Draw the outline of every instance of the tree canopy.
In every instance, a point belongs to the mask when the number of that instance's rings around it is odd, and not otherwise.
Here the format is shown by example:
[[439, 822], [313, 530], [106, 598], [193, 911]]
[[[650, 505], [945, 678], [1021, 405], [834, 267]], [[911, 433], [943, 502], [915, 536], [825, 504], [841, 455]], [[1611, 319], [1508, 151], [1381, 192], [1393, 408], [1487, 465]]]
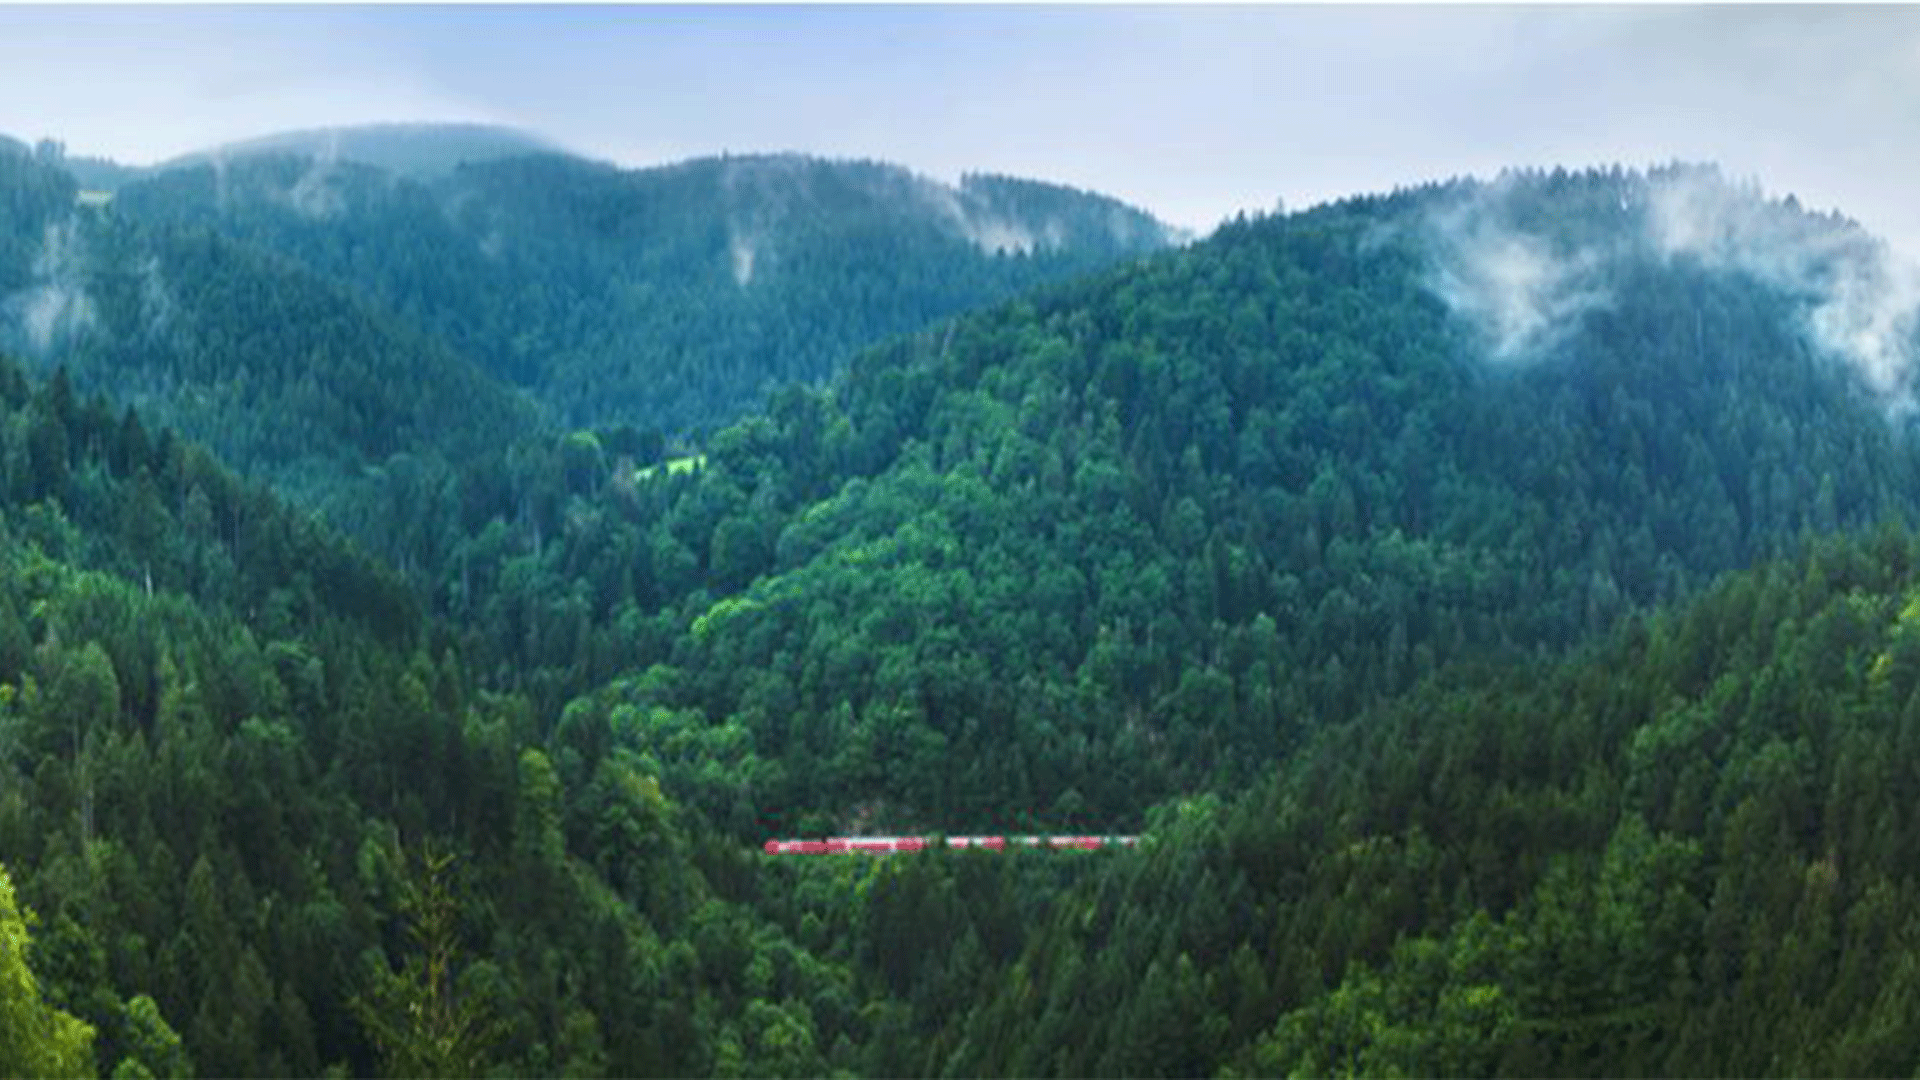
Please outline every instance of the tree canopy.
[[[1693, 169], [1513, 172], [1232, 222], [1203, 243], [1165, 251], [1117, 203], [996, 177], [943, 189], [881, 165], [731, 157], [640, 174], [537, 155], [408, 180], [357, 164], [270, 155], [130, 180], [107, 209], [78, 209], [55, 159], [0, 145], [0, 266], [24, 363], [0, 365], [0, 1073], [65, 1075], [759, 1075], [1894, 1074], [1916, 1060], [1913, 761], [1920, 761], [1920, 487], [1903, 371], [1863, 362], [1879, 250], [1855, 227]], [[1140, 831], [1137, 850], [769, 860], [765, 837], [891, 832]], [[568, 379], [635, 357], [597, 399]], [[772, 205], [750, 257], [736, 231]]]

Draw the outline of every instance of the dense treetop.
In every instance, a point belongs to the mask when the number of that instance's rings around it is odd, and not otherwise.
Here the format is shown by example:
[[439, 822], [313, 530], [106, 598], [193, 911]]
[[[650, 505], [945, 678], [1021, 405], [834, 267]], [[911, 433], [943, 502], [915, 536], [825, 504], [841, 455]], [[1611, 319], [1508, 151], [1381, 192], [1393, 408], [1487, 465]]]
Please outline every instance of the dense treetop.
[[120, 190], [115, 210], [139, 221], [203, 226], [291, 257], [319, 274], [351, 284], [395, 314], [532, 394], [570, 425], [622, 422], [677, 433], [739, 416], [771, 385], [825, 379], [855, 350], [895, 332], [1164, 245], [1169, 232], [1147, 215], [1102, 197], [1029, 181], [974, 176], [951, 188], [892, 166], [788, 156], [714, 158], [654, 169], [628, 170], [554, 154], [529, 154], [462, 165], [443, 177], [416, 181], [358, 161], [265, 152], [170, 170]]
[[[1920, 623], [1909, 326], [1885, 251], [1853, 225], [1697, 169], [1512, 172], [1230, 223], [1201, 244], [1163, 251], [1150, 219], [1085, 194], [991, 177], [947, 188], [885, 166], [755, 156], [632, 172], [546, 155], [497, 160], [421, 181], [349, 161], [269, 154], [157, 174], [86, 210], [53, 151], [0, 146], [9, 327], [47, 376], [0, 364], [0, 925], [18, 943], [0, 990], [0, 1073], [593, 1075], [1894, 1073], [1916, 1060], [1912, 798]], [[1137, 851], [768, 861], [756, 847], [770, 832], [1138, 830]]]
[[1640, 246], [1579, 286], [1607, 291], [1530, 357], [1490, 355], [1486, 328], [1438, 294], [1432, 221], [1490, 198], [1529, 206], [1537, 187], [1570, 186], [1541, 242], [1576, 238], [1647, 179], [1606, 173], [1439, 187], [1227, 227], [1209, 242], [941, 327], [866, 354], [828, 391], [788, 390], [764, 414], [714, 435], [694, 472], [635, 476], [600, 446], [568, 440], [499, 493], [498, 526], [419, 542], [447, 553], [438, 606], [475, 632], [474, 655], [551, 709], [603, 680], [634, 715], [688, 715], [736, 731], [767, 771], [756, 787], [788, 824], [843, 822], [880, 804], [907, 827], [985, 828], [1022, 813], [1120, 829], [1160, 798], [1245, 777], [1319, 726], [1452, 660], [1547, 655], [1810, 535], [1913, 515], [1913, 448], [1875, 386], [1808, 336], [1800, 311], [1818, 304], [1775, 282]]

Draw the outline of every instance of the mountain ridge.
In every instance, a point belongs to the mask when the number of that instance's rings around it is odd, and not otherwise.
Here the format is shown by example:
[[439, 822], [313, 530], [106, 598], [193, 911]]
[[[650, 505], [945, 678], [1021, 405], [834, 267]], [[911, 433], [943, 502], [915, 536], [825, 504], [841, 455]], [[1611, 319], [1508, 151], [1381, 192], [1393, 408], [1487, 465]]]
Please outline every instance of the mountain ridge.
[[350, 164], [271, 154], [219, 168], [203, 163], [122, 188], [114, 212], [144, 221], [194, 225], [275, 249], [327, 276], [348, 278], [392, 310], [545, 401], [564, 424], [623, 423], [681, 433], [741, 415], [780, 382], [823, 380], [856, 348], [939, 317], [1164, 246], [1173, 235], [1150, 216], [1102, 196], [1046, 184], [981, 177], [950, 187], [894, 165], [782, 155], [716, 156], [637, 170], [555, 155], [525, 156], [466, 166], [432, 183], [420, 183]]
[[[895, 332], [669, 449], [659, 432], [552, 424], [472, 461], [369, 463], [380, 485], [339, 491], [423, 596], [418, 620], [392, 572], [295, 525], [174, 440], [155, 451], [139, 422], [1, 369], [0, 606], [0, 746], [19, 783], [0, 787], [0, 833], [22, 895], [44, 913], [32, 953], [51, 1004], [97, 1028], [102, 1065], [163, 1074], [169, 1045], [209, 1072], [1008, 1075], [1897, 1072], [1919, 1053], [1911, 751], [1920, 737], [1920, 454], [1909, 415], [1915, 341], [1899, 272], [1860, 229], [1698, 169], [1600, 169], [1457, 181], [1230, 222], [1207, 239], [1038, 283]], [[415, 335], [430, 311], [513, 276], [441, 278], [397, 260], [453, 250], [543, 268], [590, 241], [583, 277], [649, 249], [674, 274], [621, 276], [634, 310], [676, 311], [713, 341], [684, 299], [794, 327], [742, 298], [833, 257], [922, 249], [1016, 268], [1043, 246], [986, 257], [959, 226], [993, 220], [992, 186], [956, 219], [907, 173], [770, 158], [650, 176], [538, 155], [465, 168], [438, 190], [355, 164], [269, 154], [223, 175], [199, 166], [84, 213], [203, 261], [163, 285], [208, 290], [207, 311], [274, 309], [240, 286], [312, 276], [287, 294]], [[767, 835], [839, 835], [857, 823], [888, 833], [1134, 832], [1138, 849], [1071, 860], [936, 851], [884, 860], [766, 860]], [[23, 275], [52, 296], [89, 268], [39, 265], [73, 198], [71, 179], [32, 171], [17, 183]], [[788, 226], [795, 206], [899, 206], [930, 209], [905, 231], [850, 213], [871, 246]], [[144, 274], [124, 273], [93, 305], [144, 312]], [[430, 1031], [439, 985], [457, 988], [460, 1030]], [[773, 239], [740, 274], [732, 241], [757, 226]], [[706, 208], [696, 227], [662, 233], [683, 196]], [[349, 360], [380, 351], [338, 319]], [[307, 349], [261, 350], [298, 368]]]
[[449, 172], [463, 164], [526, 154], [569, 153], [550, 138], [527, 130], [485, 123], [389, 121], [271, 132], [185, 153], [147, 167], [149, 172], [162, 172], [218, 160], [227, 161], [264, 154], [287, 153], [324, 160], [355, 161], [409, 176], [431, 176]]

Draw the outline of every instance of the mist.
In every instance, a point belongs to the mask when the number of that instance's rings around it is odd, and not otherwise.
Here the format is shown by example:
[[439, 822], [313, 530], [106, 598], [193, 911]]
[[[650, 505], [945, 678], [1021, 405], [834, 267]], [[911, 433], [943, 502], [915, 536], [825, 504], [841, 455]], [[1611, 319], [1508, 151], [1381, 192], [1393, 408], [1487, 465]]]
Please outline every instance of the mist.
[[1756, 180], [1731, 181], [1713, 168], [1679, 167], [1623, 176], [1616, 227], [1569, 237], [1568, 230], [1522, 223], [1508, 180], [1470, 185], [1423, 216], [1419, 226], [1429, 262], [1425, 285], [1483, 340], [1489, 362], [1510, 366], [1550, 360], [1587, 315], [1614, 302], [1606, 283], [1624, 259], [1690, 263], [1715, 272], [1746, 276], [1778, 292], [1794, 307], [1796, 328], [1810, 349], [1848, 365], [1889, 410], [1901, 414], [1914, 408], [1916, 330], [1920, 328], [1920, 267], [1849, 219], [1807, 212], [1794, 197], [1770, 197]]
[[1431, 213], [1422, 224], [1433, 257], [1425, 283], [1454, 313], [1476, 328], [1487, 344], [1489, 359], [1500, 364], [1524, 363], [1546, 356], [1577, 326], [1580, 316], [1611, 302], [1595, 273], [1602, 260], [1600, 252], [1588, 250], [1570, 257], [1556, 256], [1547, 238], [1517, 228], [1507, 220], [1508, 183], [1500, 182], [1470, 198]]
[[295, 211], [310, 220], [322, 220], [337, 216], [345, 210], [343, 197], [332, 182], [339, 162], [339, 136], [336, 130], [320, 153], [312, 157], [308, 168], [289, 191], [288, 196]]
[[95, 307], [84, 286], [86, 272], [85, 243], [79, 232], [78, 223], [72, 217], [46, 225], [34, 263], [32, 284], [9, 297], [5, 305], [26, 347], [34, 354], [45, 356], [58, 345], [97, 323]]
[[1653, 243], [1663, 257], [1693, 259], [1710, 268], [1747, 275], [1810, 303], [1800, 316], [1801, 329], [1811, 347], [1846, 361], [1888, 405], [1903, 410], [1912, 408], [1915, 316], [1920, 307], [1920, 268], [1850, 220], [1808, 215], [1794, 199], [1767, 199], [1757, 183], [1731, 184], [1706, 171], [1691, 171], [1654, 186], [1647, 217]]
[[140, 281], [140, 307], [143, 331], [149, 341], [158, 341], [165, 338], [175, 324], [177, 309], [172, 292], [168, 286], [159, 258], [149, 254], [139, 265], [138, 274]]

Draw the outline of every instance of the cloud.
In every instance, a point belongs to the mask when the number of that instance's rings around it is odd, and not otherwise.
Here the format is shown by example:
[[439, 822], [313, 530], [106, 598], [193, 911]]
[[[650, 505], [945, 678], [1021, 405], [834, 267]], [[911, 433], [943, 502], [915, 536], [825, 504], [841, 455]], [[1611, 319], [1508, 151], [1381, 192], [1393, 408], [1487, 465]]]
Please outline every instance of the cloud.
[[1730, 184], [1711, 171], [1693, 170], [1669, 177], [1652, 188], [1647, 223], [1656, 249], [1667, 258], [1692, 258], [1711, 268], [1745, 274], [1787, 294], [1803, 298], [1801, 329], [1813, 348], [1847, 362], [1889, 406], [1903, 411], [1912, 407], [1916, 319], [1920, 312], [1920, 267], [1851, 221], [1807, 214], [1795, 200], [1767, 200], [1757, 183]]
[[727, 160], [722, 166], [719, 178], [727, 222], [729, 267], [735, 284], [743, 289], [750, 285], [764, 254], [770, 254], [772, 239], [795, 203], [811, 200], [811, 180], [804, 162], [797, 158], [777, 155]]
[[337, 130], [330, 132], [329, 139], [323, 151], [312, 158], [308, 168], [289, 191], [287, 196], [296, 212], [309, 219], [325, 219], [337, 216], [345, 210], [344, 198], [333, 182], [339, 158], [339, 134]]
[[783, 150], [897, 161], [941, 178], [982, 171], [1041, 178], [1112, 193], [1183, 225], [1205, 229], [1241, 210], [1299, 206], [1410, 182], [1523, 165], [1716, 159], [1823, 205], [1840, 205], [1901, 245], [1920, 251], [1920, 213], [1901, 179], [1920, 167], [1913, 102], [1920, 99], [1920, 13], [1911, 8], [1484, 6], [903, 7], [698, 9], [512, 5], [222, 8], [27, 7], [0, 10], [0, 132], [64, 137], [73, 148], [142, 162], [266, 131], [373, 120], [491, 119], [543, 130], [585, 150], [638, 166], [715, 153]]
[[1510, 185], [1504, 182], [1490, 186], [1475, 185], [1468, 195], [1428, 215], [1422, 225], [1432, 255], [1426, 285], [1456, 313], [1473, 325], [1487, 342], [1489, 358], [1502, 364], [1539, 360], [1576, 327], [1580, 315], [1611, 303], [1609, 293], [1599, 284], [1595, 273], [1602, 260], [1600, 252], [1585, 250], [1569, 255], [1557, 254], [1547, 239], [1512, 226], [1504, 210]]
[[1582, 316], [1614, 302], [1604, 283], [1625, 259], [1692, 263], [1713, 272], [1745, 276], [1778, 293], [1810, 348], [1848, 364], [1891, 411], [1904, 412], [1914, 407], [1916, 332], [1920, 327], [1920, 267], [1850, 220], [1807, 212], [1794, 198], [1770, 198], [1756, 181], [1729, 181], [1715, 168], [1681, 167], [1622, 177], [1617, 217], [1610, 223], [1581, 222], [1582, 208], [1569, 205], [1540, 225], [1522, 224], [1514, 202], [1518, 182], [1510, 176], [1491, 184], [1466, 184], [1422, 217], [1419, 229], [1429, 261], [1426, 286], [1486, 340], [1489, 360], [1505, 364], [1545, 358], [1578, 327]]
[[150, 254], [140, 262], [137, 272], [140, 280], [140, 307], [144, 332], [149, 340], [163, 340], [174, 324], [177, 308], [171, 291], [167, 285], [159, 258]]
[[34, 283], [10, 297], [6, 306], [13, 314], [28, 349], [43, 356], [73, 336], [98, 324], [95, 307], [84, 287], [86, 270], [85, 245], [75, 220], [71, 218], [47, 224], [33, 268]]
[[736, 285], [743, 288], [751, 283], [758, 251], [758, 239], [741, 233], [735, 227], [731, 233], [729, 241], [732, 274]]
[[1825, 301], [1808, 315], [1808, 329], [1820, 347], [1851, 362], [1867, 383], [1900, 412], [1913, 410], [1915, 316], [1920, 310], [1920, 273], [1911, 263], [1880, 257], [1851, 265], [1836, 280]]
[[1066, 244], [1066, 228], [1060, 221], [1048, 218], [1023, 222], [994, 210], [989, 199], [967, 183], [956, 187], [916, 173], [909, 181], [911, 191], [937, 214], [955, 234], [983, 253], [1011, 255], [1057, 250]]

